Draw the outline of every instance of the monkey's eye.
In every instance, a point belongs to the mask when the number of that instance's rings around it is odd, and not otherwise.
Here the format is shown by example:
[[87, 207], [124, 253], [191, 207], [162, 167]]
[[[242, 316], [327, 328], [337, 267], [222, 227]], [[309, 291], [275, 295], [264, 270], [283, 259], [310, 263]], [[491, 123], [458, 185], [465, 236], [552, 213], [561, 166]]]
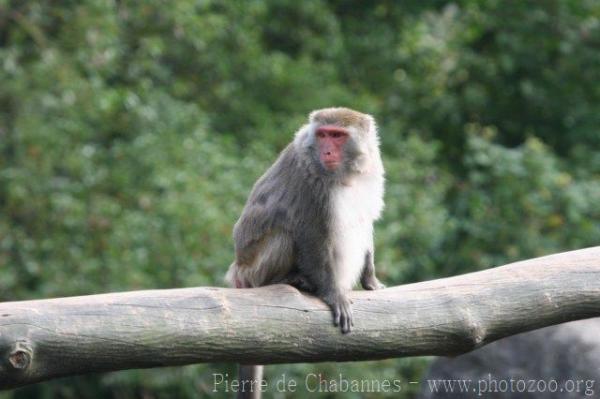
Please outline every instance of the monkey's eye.
[[326, 135], [325, 132], [324, 132], [320, 130], [318, 130], [316, 135], [317, 135], [318, 138], [325, 138]]
[[338, 132], [333, 132], [332, 135], [333, 138], [338, 138], [342, 137], [342, 133]]

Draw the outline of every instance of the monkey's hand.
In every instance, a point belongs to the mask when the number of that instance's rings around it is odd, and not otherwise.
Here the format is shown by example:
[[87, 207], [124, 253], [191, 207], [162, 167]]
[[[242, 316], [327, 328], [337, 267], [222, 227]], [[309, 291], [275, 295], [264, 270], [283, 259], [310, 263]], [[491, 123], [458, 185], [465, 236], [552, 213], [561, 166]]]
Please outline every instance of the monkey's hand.
[[378, 280], [376, 276], [370, 276], [365, 278], [361, 279], [361, 284], [364, 290], [376, 290], [385, 288], [385, 285]]
[[347, 298], [345, 294], [339, 293], [333, 293], [322, 298], [330, 307], [332, 309], [334, 320], [334, 326], [340, 326], [343, 334], [349, 333], [353, 324], [352, 316], [351, 301]]

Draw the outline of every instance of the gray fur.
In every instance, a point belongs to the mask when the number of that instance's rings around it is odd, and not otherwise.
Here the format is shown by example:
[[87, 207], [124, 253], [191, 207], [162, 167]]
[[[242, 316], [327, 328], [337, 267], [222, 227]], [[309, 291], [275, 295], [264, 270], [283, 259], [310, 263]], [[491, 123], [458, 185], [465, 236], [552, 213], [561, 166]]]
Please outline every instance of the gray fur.
[[[372, 166], [380, 171], [382, 180], [383, 170], [377, 146], [378, 142], [374, 120], [370, 116], [343, 108], [331, 108], [310, 113], [309, 123], [298, 132], [296, 139], [285, 148], [276, 161], [254, 185], [241, 216], [234, 227], [235, 259], [226, 276], [230, 284], [240, 288], [253, 287], [276, 283], [286, 283], [313, 294], [324, 300], [332, 308], [335, 326], [339, 325], [344, 333], [349, 332], [352, 324], [351, 304], [335, 278], [335, 265], [340, 256], [333, 245], [332, 206], [332, 192], [337, 185], [344, 184], [349, 175], [363, 173], [369, 158], [375, 158]], [[360, 137], [346, 141], [343, 165], [333, 172], [327, 170], [321, 165], [311, 125], [317, 123], [337, 124], [342, 127], [357, 127]], [[384, 288], [375, 276], [373, 257], [373, 247], [368, 247], [361, 277], [361, 283], [364, 289]], [[239, 382], [259, 381], [262, 377], [262, 366], [240, 365]], [[253, 398], [256, 392], [239, 393], [238, 398]], [[356, 141], [362, 141], [368, 153], [363, 152]]]
[[[368, 155], [361, 151], [358, 141], [366, 140], [369, 126], [374, 126], [374, 122], [369, 116], [345, 109], [327, 109], [311, 114], [311, 123], [321, 117], [320, 112], [327, 117], [327, 123], [335, 123], [335, 117], [340, 118], [339, 126], [356, 128], [361, 135], [348, 139], [344, 148], [344, 162], [336, 171], [328, 171], [321, 164], [312, 130], [298, 132], [302, 136], [291, 143], [284, 149], [276, 161], [254, 185], [242, 214], [234, 227], [234, 236], [236, 258], [227, 275], [230, 284], [239, 287], [253, 287], [276, 283], [287, 283], [312, 293], [324, 300], [333, 309], [335, 325], [340, 325], [343, 332], [350, 332], [352, 321], [350, 303], [334, 276], [334, 264], [340, 258], [333, 245], [332, 208], [332, 191], [338, 185], [343, 184], [350, 175], [359, 173]], [[365, 256], [365, 264], [361, 279], [364, 289], [375, 289], [384, 287], [375, 278], [372, 251], [372, 247]], [[312, 129], [309, 124], [302, 129]]]
[[[293, 272], [303, 277], [315, 287], [315, 295], [322, 296], [329, 294], [333, 283], [330, 264], [334, 259], [336, 253], [329, 251], [330, 211], [330, 188], [335, 182], [335, 176], [324, 173], [314, 173], [314, 169], [303, 167], [292, 143], [282, 153], [276, 162], [255, 185], [240, 218], [234, 228], [234, 240], [238, 267], [250, 267], [265, 271], [249, 281], [244, 282], [249, 286], [259, 286], [281, 282]], [[259, 264], [245, 266], [246, 262], [254, 260], [260, 252], [265, 253], [268, 247], [276, 249]]]

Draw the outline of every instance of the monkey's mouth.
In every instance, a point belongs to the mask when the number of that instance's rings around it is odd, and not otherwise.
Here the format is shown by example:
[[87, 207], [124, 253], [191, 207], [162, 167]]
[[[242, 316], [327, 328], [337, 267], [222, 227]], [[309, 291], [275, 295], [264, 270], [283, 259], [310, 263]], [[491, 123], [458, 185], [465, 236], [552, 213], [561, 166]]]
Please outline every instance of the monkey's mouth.
[[341, 163], [340, 161], [330, 160], [331, 161], [327, 161], [323, 162], [325, 168], [328, 170], [332, 171], [337, 169]]

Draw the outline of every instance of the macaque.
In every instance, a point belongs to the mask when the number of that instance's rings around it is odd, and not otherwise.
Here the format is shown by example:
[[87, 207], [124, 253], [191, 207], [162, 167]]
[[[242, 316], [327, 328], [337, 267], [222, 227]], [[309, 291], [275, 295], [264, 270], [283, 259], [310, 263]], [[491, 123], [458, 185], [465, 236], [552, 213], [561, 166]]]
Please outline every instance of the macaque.
[[233, 287], [244, 288], [279, 283], [287, 283], [321, 298], [332, 309], [334, 325], [341, 328], [342, 333], [349, 333], [353, 324], [351, 304], [347, 294], [359, 279], [364, 289], [373, 290], [384, 287], [375, 276], [373, 237], [373, 222], [379, 218], [383, 206], [384, 172], [379, 150], [379, 140], [375, 120], [369, 115], [345, 108], [327, 108], [312, 112], [307, 123], [296, 133], [294, 139], [282, 152], [276, 161], [254, 185], [241, 216], [234, 227], [235, 259], [225, 277]]

